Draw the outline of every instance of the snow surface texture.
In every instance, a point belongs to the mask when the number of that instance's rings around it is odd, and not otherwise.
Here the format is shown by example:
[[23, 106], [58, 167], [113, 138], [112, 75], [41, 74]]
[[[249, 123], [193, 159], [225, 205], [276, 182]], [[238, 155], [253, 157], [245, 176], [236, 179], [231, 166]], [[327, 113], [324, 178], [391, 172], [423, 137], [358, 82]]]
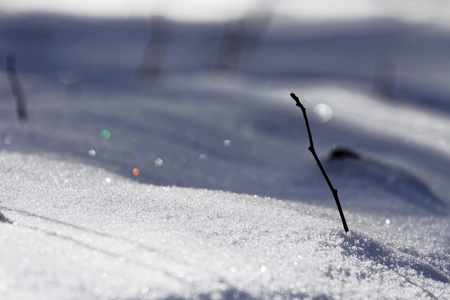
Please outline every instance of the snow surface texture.
[[48, 159], [41, 156], [3, 153], [1, 162], [2, 202], [0, 207], [8, 219], [1, 227], [1, 291], [3, 299], [94, 299], [98, 298], [135, 299], [182, 297], [229, 298], [310, 298], [364, 298], [374, 294], [380, 298], [445, 298], [449, 291], [448, 220], [432, 217], [395, 216], [389, 223], [377, 210], [375, 215], [347, 213], [352, 231], [345, 235], [336, 217], [335, 209], [294, 202], [214, 191], [172, 187], [160, 187], [134, 182], [94, 167]]
[[[268, 299], [281, 298], [318, 299], [411, 298], [450, 299], [449, 148], [449, 33], [431, 26], [401, 23], [387, 20], [340, 24], [330, 27], [318, 24], [274, 23], [259, 43], [252, 43], [232, 73], [214, 72], [224, 24], [171, 24], [171, 42], [156, 78], [140, 77], [138, 70], [148, 45], [148, 21], [83, 20], [33, 15], [0, 19], [0, 57], [16, 52], [17, 70], [27, 97], [28, 120], [18, 123], [8, 80], [0, 79], [0, 123], [2, 143], [0, 157], [0, 299]], [[316, 149], [339, 193], [350, 231], [345, 235], [331, 194], [307, 148], [308, 142], [302, 115], [288, 94], [296, 91], [309, 112]], [[345, 147], [357, 152], [361, 159], [330, 160], [327, 155], [336, 147]], [[379, 60], [386, 70], [372, 78]], [[390, 86], [389, 77], [394, 76], [394, 87]]]

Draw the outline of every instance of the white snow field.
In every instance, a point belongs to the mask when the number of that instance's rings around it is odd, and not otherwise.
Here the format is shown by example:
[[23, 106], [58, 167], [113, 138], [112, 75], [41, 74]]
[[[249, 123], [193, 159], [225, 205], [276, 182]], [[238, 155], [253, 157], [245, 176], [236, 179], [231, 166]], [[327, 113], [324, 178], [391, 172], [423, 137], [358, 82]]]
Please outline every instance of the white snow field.
[[[393, 18], [301, 22], [274, 16], [271, 23], [221, 23], [168, 22], [163, 19], [98, 19], [36, 14], [4, 15], [0, 19], [0, 68], [5, 75], [7, 57], [15, 54], [17, 74], [26, 97], [27, 119], [19, 122], [8, 76], [0, 76], [0, 299], [397, 299], [450, 299], [450, 118], [450, 31], [433, 23], [412, 23]], [[309, 150], [308, 137], [301, 112], [288, 93], [295, 92], [307, 108], [316, 150], [340, 197], [350, 231], [345, 233], [332, 195]], [[331, 151], [350, 148], [358, 157], [330, 158]], [[226, 68], [217, 68], [228, 36], [232, 55], [223, 59]], [[246, 31], [232, 31], [242, 25]]]

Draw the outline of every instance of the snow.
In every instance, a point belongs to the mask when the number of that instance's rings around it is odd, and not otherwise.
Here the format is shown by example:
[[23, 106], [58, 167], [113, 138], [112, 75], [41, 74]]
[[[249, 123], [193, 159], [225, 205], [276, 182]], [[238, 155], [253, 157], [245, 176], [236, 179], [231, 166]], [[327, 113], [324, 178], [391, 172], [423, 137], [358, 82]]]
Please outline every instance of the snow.
[[[7, 79], [0, 80], [0, 229], [0, 299], [371, 299], [450, 299], [449, 144], [449, 32], [433, 25], [381, 19], [320, 24], [274, 19], [259, 48], [255, 46], [243, 55], [235, 73], [219, 74], [214, 69], [224, 23], [172, 23], [172, 39], [160, 77], [149, 81], [136, 75], [150, 36], [147, 19], [80, 19], [49, 15], [19, 15], [0, 18], [0, 58], [12, 51], [16, 53], [18, 74], [27, 98], [28, 120], [17, 121], [14, 101]], [[302, 114], [288, 94], [295, 91], [308, 110], [316, 150], [339, 194], [350, 231], [345, 234], [332, 196], [310, 152]], [[380, 53], [395, 66], [393, 95], [374, 92], [374, 68]], [[357, 153], [360, 159], [330, 159], [331, 150], [345, 147]]]
[[161, 187], [139, 183], [91, 166], [55, 160], [31, 154], [2, 153], [2, 210], [11, 222], [2, 224], [1, 241], [2, 272], [1, 276], [2, 298], [7, 299], [130, 299], [148, 299], [176, 297], [236, 298], [283, 297], [324, 297], [361, 298], [375, 294], [382, 298], [444, 297], [448, 291], [448, 219], [430, 216], [394, 216], [389, 223], [379, 211], [372, 216], [353, 213], [347, 214], [352, 231], [348, 234], [344, 233], [337, 219], [335, 209], [295, 202], [215, 191], [173, 187]]

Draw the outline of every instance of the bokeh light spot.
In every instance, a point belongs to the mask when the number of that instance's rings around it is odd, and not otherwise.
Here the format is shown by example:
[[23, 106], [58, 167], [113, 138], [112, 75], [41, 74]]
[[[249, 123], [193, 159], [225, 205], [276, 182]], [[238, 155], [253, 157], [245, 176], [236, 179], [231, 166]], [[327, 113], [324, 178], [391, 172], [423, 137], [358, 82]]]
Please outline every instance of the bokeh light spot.
[[163, 165], [163, 160], [161, 158], [157, 158], [154, 163], [155, 166], [159, 168], [160, 167]]
[[134, 176], [138, 176], [140, 172], [138, 168], [134, 168], [132, 171], [132, 172]]
[[330, 106], [324, 103], [319, 103], [321, 104], [317, 104], [314, 108], [314, 111], [318, 117], [321, 122], [327, 122], [332, 118], [333, 114], [333, 112]]
[[109, 140], [111, 137], [111, 132], [109, 130], [105, 129], [101, 131], [101, 133], [104, 139]]

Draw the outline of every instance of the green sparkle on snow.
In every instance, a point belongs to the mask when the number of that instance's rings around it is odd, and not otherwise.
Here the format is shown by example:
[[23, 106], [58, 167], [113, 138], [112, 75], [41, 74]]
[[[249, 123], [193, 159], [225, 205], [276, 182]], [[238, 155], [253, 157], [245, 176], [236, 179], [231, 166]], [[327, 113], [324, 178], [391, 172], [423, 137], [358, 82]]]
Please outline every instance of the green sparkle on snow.
[[109, 130], [105, 129], [104, 129], [101, 134], [102, 134], [103, 138], [107, 140], [109, 140], [111, 138], [111, 134]]

